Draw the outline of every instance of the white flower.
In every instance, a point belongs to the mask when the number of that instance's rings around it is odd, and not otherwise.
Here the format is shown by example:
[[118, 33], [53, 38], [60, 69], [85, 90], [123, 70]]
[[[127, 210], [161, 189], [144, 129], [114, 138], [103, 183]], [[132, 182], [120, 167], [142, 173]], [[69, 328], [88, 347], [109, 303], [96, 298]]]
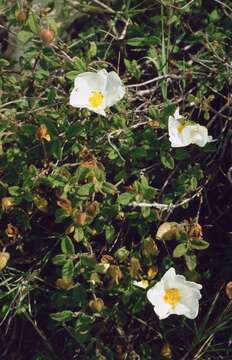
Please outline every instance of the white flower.
[[95, 72], [86, 72], [79, 75], [75, 78], [74, 88], [71, 93], [70, 98], [70, 103], [73, 107], [82, 108], [86, 108], [94, 112], [105, 116], [105, 108], [110, 107], [115, 104], [122, 99], [125, 93], [125, 88], [122, 83], [118, 75], [113, 71], [108, 73], [105, 69]]
[[194, 282], [187, 281], [184, 276], [180, 275], [176, 275], [175, 268], [170, 268], [164, 275], [161, 280], [148, 290], [147, 297], [154, 307], [154, 310], [160, 319], [164, 319], [172, 314], [181, 315], [185, 315], [188, 319], [193, 319], [197, 317], [199, 309], [199, 300], [201, 297], [200, 291], [202, 287], [201, 285]]
[[134, 280], [132, 283], [133, 285], [139, 287], [143, 289], [146, 289], [149, 285], [148, 281], [144, 279], [143, 279], [139, 281]]
[[195, 144], [203, 148], [207, 143], [212, 141], [212, 137], [208, 135], [208, 129], [204, 126], [194, 123], [186, 121], [179, 113], [179, 109], [178, 107], [173, 116], [169, 116], [168, 125], [169, 138], [172, 147], [183, 147], [187, 146], [191, 144]]

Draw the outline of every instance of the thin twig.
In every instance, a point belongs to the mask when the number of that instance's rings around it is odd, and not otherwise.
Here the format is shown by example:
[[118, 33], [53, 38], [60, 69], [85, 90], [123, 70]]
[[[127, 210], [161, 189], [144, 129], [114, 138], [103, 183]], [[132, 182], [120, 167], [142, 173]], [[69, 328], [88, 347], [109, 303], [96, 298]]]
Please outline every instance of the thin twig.
[[142, 203], [135, 202], [131, 202], [133, 203], [129, 205], [131, 206], [144, 208], [143, 207], [155, 208], [159, 210], [164, 210], [171, 211], [186, 204], [191, 201], [196, 197], [198, 197], [200, 193], [202, 190], [202, 188], [199, 189], [192, 197], [188, 198], [185, 199], [176, 203], [164, 204], [156, 202], [150, 203], [140, 202]]
[[141, 83], [135, 84], [133, 84], [127, 85], [127, 88], [129, 88], [145, 86], [151, 83], [156, 82], [160, 80], [169, 79], [167, 78], [176, 79], [182, 79], [184, 78], [183, 75], [167, 74], [163, 75], [162, 75], [146, 81]]
[[107, 5], [98, 0], [91, 0], [96, 4], [101, 6], [101, 7], [105, 9], [110, 13], [115, 14], [115, 10], [114, 10]]
[[108, 134], [107, 137], [108, 141], [110, 145], [116, 152], [120, 158], [121, 160], [125, 162], [125, 160], [121, 154], [120, 153], [117, 147], [112, 143], [111, 139], [113, 136], [113, 135], [117, 133], [118, 134], [120, 134], [122, 131], [122, 129], [118, 129], [120, 130], [116, 130]]

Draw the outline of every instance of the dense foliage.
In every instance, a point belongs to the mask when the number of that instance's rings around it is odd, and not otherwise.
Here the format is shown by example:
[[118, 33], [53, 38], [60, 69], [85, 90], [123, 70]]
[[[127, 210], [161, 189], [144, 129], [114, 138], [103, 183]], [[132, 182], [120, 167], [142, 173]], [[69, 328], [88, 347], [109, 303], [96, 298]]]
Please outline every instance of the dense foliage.
[[[67, 0], [46, 0], [20, 1], [0, 0], [0, 121], [0, 194], [1, 198], [0, 309], [1, 359], [60, 359], [195, 359], [231, 359], [231, 304], [222, 287], [231, 279], [231, 226], [229, 218], [231, 211], [232, 162], [231, 151], [231, 22], [232, 10], [230, 1], [204, 0], [187, 1], [181, 0], [145, 1], [133, 0]], [[145, 290], [133, 285], [133, 281], [147, 280], [149, 285], [154, 284], [171, 265], [189, 279], [204, 284], [199, 316], [195, 321], [173, 316], [160, 322], [147, 300]], [[117, 71], [128, 90], [124, 99], [108, 111], [105, 117], [71, 107], [68, 101], [75, 77], [82, 72], [103, 69]], [[171, 148], [167, 132], [168, 117], [178, 108], [189, 119], [205, 125], [215, 140], [202, 148], [193, 145], [183, 148]], [[167, 223], [161, 234], [155, 234], [162, 223]]]

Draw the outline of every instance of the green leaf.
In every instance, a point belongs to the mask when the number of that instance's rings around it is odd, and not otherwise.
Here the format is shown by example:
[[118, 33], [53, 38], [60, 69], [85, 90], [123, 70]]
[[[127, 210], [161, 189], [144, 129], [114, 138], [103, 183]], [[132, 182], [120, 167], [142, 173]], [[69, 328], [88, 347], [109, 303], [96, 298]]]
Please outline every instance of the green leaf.
[[82, 344], [88, 341], [89, 344], [90, 335], [91, 337], [90, 333], [91, 317], [83, 313], [80, 313], [80, 314], [78, 317], [74, 326], [75, 335], [75, 339], [80, 343]]
[[69, 310], [65, 310], [60, 312], [55, 313], [51, 313], [50, 316], [53, 320], [60, 322], [67, 321], [71, 319], [72, 319], [73, 315], [73, 312]]
[[126, 68], [131, 75], [137, 79], [139, 79], [141, 74], [141, 72], [137, 62], [135, 59], [131, 60], [131, 61], [127, 59], [124, 59], [124, 63], [126, 67]]
[[182, 244], [178, 244], [175, 248], [173, 252], [173, 258], [174, 256], [176, 258], [181, 257], [186, 254], [187, 250], [188, 250], [188, 246], [187, 243], [180, 243]]
[[92, 194], [92, 193], [94, 189], [94, 185], [91, 183], [87, 183], [89, 184], [86, 184], [82, 186], [77, 190], [77, 194], [80, 196], [87, 197]]
[[105, 235], [106, 239], [109, 243], [113, 243], [112, 242], [114, 238], [115, 230], [113, 226], [111, 225], [105, 225]]
[[51, 155], [55, 157], [57, 160], [61, 160], [62, 156], [62, 151], [61, 142], [58, 140], [53, 140], [49, 143], [48, 147], [49, 145]]
[[118, 199], [118, 203], [122, 205], [126, 205], [130, 204], [133, 200], [134, 198], [134, 194], [127, 192], [125, 193], [124, 193], [120, 195], [119, 195]]
[[105, 193], [114, 195], [117, 191], [117, 187], [114, 185], [108, 182], [104, 182], [102, 186], [102, 191]]
[[64, 219], [68, 218], [70, 216], [64, 209], [60, 208], [58, 209], [56, 209], [55, 212], [55, 223], [60, 223], [64, 221]]
[[70, 80], [74, 80], [80, 73], [80, 71], [74, 70], [72, 71], [67, 72], [65, 76], [66, 76], [66, 78]]
[[203, 240], [192, 240], [191, 243], [191, 247], [192, 249], [201, 250], [207, 249], [209, 247], [209, 243], [207, 241]]
[[89, 270], [91, 270], [95, 268], [96, 264], [96, 260], [90, 257], [84, 255], [80, 257], [81, 266], [82, 266]]
[[160, 158], [162, 163], [166, 168], [170, 169], [174, 169], [174, 160], [170, 153], [163, 151], [161, 151], [160, 154]]
[[73, 63], [73, 64], [75, 67], [79, 72], [83, 72], [87, 70], [87, 68], [86, 64], [83, 59], [82, 59], [78, 57], [76, 57]]
[[10, 65], [9, 61], [8, 61], [5, 59], [0, 59], [0, 67], [9, 66]]
[[53, 264], [58, 265], [64, 265], [66, 261], [67, 260], [66, 255], [60, 254], [58, 255], [56, 255], [52, 260]]
[[192, 271], [195, 270], [195, 269], [197, 265], [197, 260], [196, 255], [185, 255], [185, 259], [188, 270]]
[[74, 273], [74, 268], [73, 261], [70, 259], [68, 259], [64, 265], [62, 271], [62, 273], [63, 277], [72, 278]]
[[129, 39], [128, 39], [127, 43], [128, 45], [137, 47], [138, 46], [145, 46], [157, 44], [161, 41], [160, 40], [158, 37], [154, 36], [151, 36], [147, 37], [136, 37]]
[[141, 212], [142, 212], [142, 216], [145, 218], [148, 218], [149, 217], [151, 212], [151, 208], [147, 207], [142, 207]]
[[73, 236], [76, 241], [78, 242], [84, 239], [84, 232], [82, 228], [80, 227], [76, 227], [78, 228], [75, 228], [74, 236]]
[[97, 54], [97, 46], [95, 42], [94, 41], [90, 41], [89, 45], [88, 54], [88, 55], [90, 59], [94, 58]]
[[22, 30], [22, 31], [19, 32], [17, 36], [19, 41], [23, 42], [21, 43], [26, 43], [30, 40], [32, 39], [33, 35], [33, 33], [31, 32]]
[[86, 302], [87, 301], [86, 298], [87, 298], [86, 293], [86, 289], [82, 285], [78, 283], [79, 284], [76, 284], [72, 291], [73, 293], [73, 297], [74, 297], [76, 302], [77, 302], [79, 306], [83, 306]]
[[39, 31], [39, 27], [38, 22], [35, 15], [32, 13], [31, 13], [28, 18], [27, 20], [27, 24], [30, 29], [32, 32], [37, 34]]
[[215, 22], [219, 21], [221, 17], [221, 15], [219, 11], [220, 10], [214, 9], [209, 15], [209, 17], [210, 21]]
[[61, 249], [64, 254], [70, 255], [74, 255], [75, 253], [75, 248], [72, 241], [69, 236], [65, 235], [65, 237], [64, 235], [61, 241]]
[[8, 190], [10, 194], [10, 195], [18, 197], [18, 196], [22, 196], [24, 192], [23, 191], [20, 187], [16, 186], [12, 186], [8, 188]]

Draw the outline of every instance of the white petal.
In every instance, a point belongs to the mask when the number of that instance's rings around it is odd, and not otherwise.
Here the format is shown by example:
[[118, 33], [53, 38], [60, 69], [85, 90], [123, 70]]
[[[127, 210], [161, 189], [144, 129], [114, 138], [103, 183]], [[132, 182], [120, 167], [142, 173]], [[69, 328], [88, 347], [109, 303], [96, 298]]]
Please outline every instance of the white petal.
[[186, 146], [190, 145], [190, 143], [186, 144], [186, 143], [180, 141], [178, 142], [172, 142], [171, 140], [171, 147], [176, 148], [182, 147], [186, 147]]
[[203, 147], [207, 144], [208, 140], [208, 129], [206, 127], [198, 125], [197, 130], [198, 130], [198, 134], [195, 139], [195, 144], [201, 147]]
[[[166, 281], [170, 282], [168, 281], [172, 282], [175, 279], [176, 275], [175, 269], [172, 266], [171, 269], [170, 267], [168, 271], [166, 271], [166, 272], [163, 276], [161, 280], [164, 283], [168, 282]], [[172, 285], [171, 287], [173, 287]]]
[[85, 82], [84, 82], [82, 86], [79, 85], [79, 87], [74, 87], [70, 95], [70, 102], [69, 100], [70, 105], [74, 107], [81, 108], [86, 107], [88, 104], [88, 99], [90, 95], [90, 91], [88, 87]]
[[184, 136], [190, 140], [192, 144], [195, 144], [201, 147], [204, 147], [208, 141], [208, 129], [204, 126], [202, 126], [198, 124], [194, 125], [192, 125], [186, 126], [184, 130], [183, 131], [183, 136]]
[[189, 313], [189, 309], [188, 308], [185, 304], [179, 303], [173, 308], [172, 312], [173, 310], [173, 314], [180, 315], [185, 315]]
[[105, 91], [107, 80], [107, 74], [105, 70], [101, 70], [96, 73], [92, 72], [86, 72], [81, 74], [76, 77], [75, 82], [75, 88], [78, 88], [82, 90], [83, 85], [88, 87], [90, 91], [96, 91], [104, 93]]
[[165, 293], [163, 285], [164, 284], [160, 281], [152, 287], [147, 291], [147, 296], [148, 300], [153, 304], [151, 305], [155, 305], [161, 300], [159, 299], [163, 299]]
[[154, 310], [160, 319], [163, 319], [167, 317], [171, 314], [171, 305], [165, 302], [163, 298], [165, 293], [162, 282], [159, 282], [147, 291], [147, 297], [154, 307]]
[[176, 281], [178, 281], [182, 284], [186, 286], [190, 287], [195, 290], [200, 290], [202, 289], [202, 285], [191, 281], [187, 281], [185, 277], [182, 275], [176, 275]]
[[198, 314], [199, 310], [199, 298], [196, 293], [192, 292], [193, 293], [189, 292], [188, 295], [189, 296], [185, 296], [182, 298], [180, 303], [184, 306], [185, 306], [187, 310], [185, 314], [184, 315], [189, 318], [192, 319], [196, 318]]
[[186, 125], [183, 129], [181, 133], [182, 139], [183, 139], [183, 143], [187, 144], [186, 145], [186, 146], [191, 144], [192, 142], [192, 136], [191, 132], [192, 130], [190, 125]]
[[176, 119], [177, 119], [181, 117], [179, 113], [179, 107], [175, 110], [174, 117]]
[[161, 300], [159, 302], [158, 300], [154, 307], [154, 310], [155, 312], [158, 316], [160, 320], [167, 318], [167, 317], [173, 313], [171, 305]]
[[125, 88], [123, 85], [121, 80], [117, 74], [117, 73], [112, 71], [112, 72], [109, 73], [107, 79], [107, 83], [105, 91], [106, 101], [106, 106], [109, 107], [113, 106], [115, 104], [120, 100], [122, 99], [125, 94]]
[[188, 137], [187, 137], [183, 135], [183, 132], [180, 132], [179, 129], [178, 129], [181, 124], [177, 119], [172, 116], [169, 116], [168, 125], [169, 138], [172, 147], [183, 147], [189, 145], [191, 142], [188, 135]]
[[86, 108], [93, 112], [94, 112], [101, 115], [106, 116], [105, 110], [104, 112], [105, 107], [103, 106], [96, 108], [90, 107], [92, 106], [87, 105]]

